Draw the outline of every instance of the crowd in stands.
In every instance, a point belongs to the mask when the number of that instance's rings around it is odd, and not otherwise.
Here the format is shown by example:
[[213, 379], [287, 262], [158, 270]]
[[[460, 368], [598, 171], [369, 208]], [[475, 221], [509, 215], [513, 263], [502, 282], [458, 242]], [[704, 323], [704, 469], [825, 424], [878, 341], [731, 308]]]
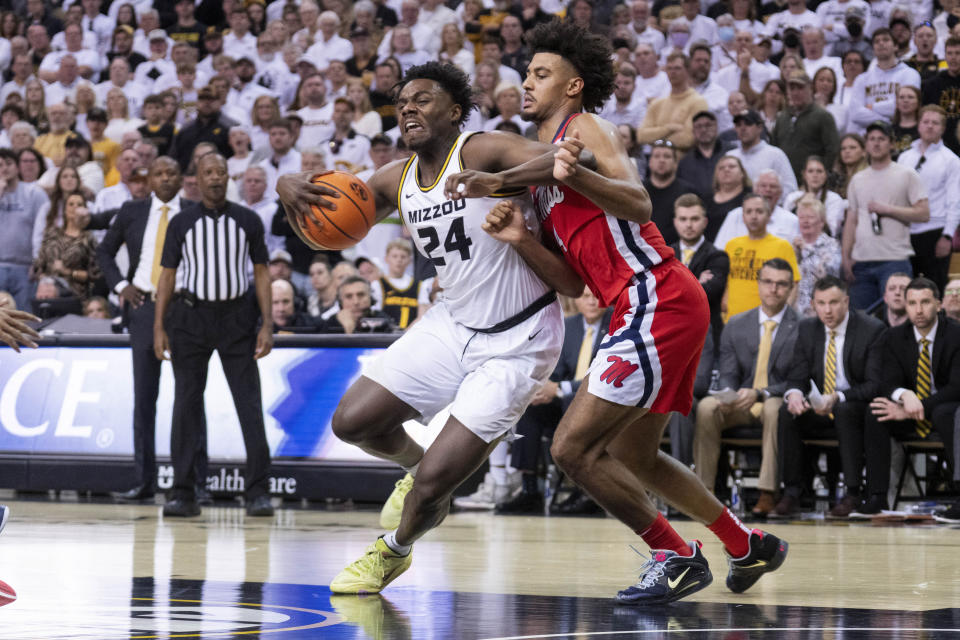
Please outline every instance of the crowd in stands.
[[[600, 114], [616, 125], [653, 201], [653, 221], [708, 291], [713, 322], [704, 357], [722, 379], [726, 324], [779, 298], [798, 323], [817, 316], [814, 299], [825, 277], [841, 281], [851, 309], [871, 314], [890, 328], [907, 322], [903, 291], [915, 275], [932, 282], [948, 316], [960, 315], [960, 285], [947, 279], [960, 221], [960, 2], [956, 0], [573, 0], [564, 5], [558, 0], [272, 0], [64, 0], [13, 0], [0, 11], [0, 287], [2, 303], [28, 309], [51, 297], [69, 302], [41, 307], [51, 313], [118, 314], [116, 292], [107, 289], [96, 259], [95, 245], [122, 202], [147, 196], [146, 169], [157, 156], [172, 156], [184, 172], [182, 197], [197, 200], [196, 157], [214, 149], [229, 159], [228, 198], [257, 212], [267, 232], [275, 326], [279, 332], [403, 331], [438, 295], [431, 265], [416, 252], [396, 214], [377, 226], [358, 246], [346, 251], [312, 252], [296, 237], [277, 201], [276, 179], [287, 172], [341, 169], [365, 177], [404, 153], [390, 90], [409, 67], [431, 60], [450, 61], [472, 77], [477, 103], [464, 128], [535, 135], [519, 114], [530, 55], [523, 35], [536, 24], [559, 17], [611, 38], [617, 85]], [[787, 390], [771, 390], [757, 415], [767, 438], [779, 411], [765, 402]], [[761, 489], [774, 492], [775, 461], [766, 459]], [[778, 276], [765, 286], [762, 265], [774, 264]], [[758, 389], [756, 381], [730, 378], [730, 383]], [[768, 499], [757, 512], [773, 511]]]

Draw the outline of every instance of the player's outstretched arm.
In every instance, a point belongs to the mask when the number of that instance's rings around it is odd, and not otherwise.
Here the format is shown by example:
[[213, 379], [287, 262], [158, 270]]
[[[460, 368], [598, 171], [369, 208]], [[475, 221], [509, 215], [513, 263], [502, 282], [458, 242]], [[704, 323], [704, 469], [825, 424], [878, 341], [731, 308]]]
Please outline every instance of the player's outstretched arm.
[[570, 267], [562, 256], [543, 245], [526, 227], [521, 209], [508, 200], [497, 203], [487, 216], [482, 228], [493, 237], [512, 246], [542, 281], [560, 293], [572, 297], [578, 297], [583, 293], [584, 283], [577, 273]]
[[[609, 214], [619, 218], [643, 224], [649, 222], [652, 211], [652, 205], [648, 194], [642, 185], [636, 166], [627, 154], [617, 131], [611, 123], [590, 114], [585, 114], [573, 121], [568, 129], [571, 135], [558, 144], [559, 149], [555, 158], [554, 177], [574, 189]], [[592, 170], [579, 161], [585, 147], [592, 149], [597, 162], [597, 170]]]
[[26, 325], [25, 322], [39, 322], [40, 319], [25, 311], [0, 308], [0, 341], [19, 353], [21, 345], [32, 348], [37, 348], [35, 340], [40, 338], [39, 334], [33, 329]]

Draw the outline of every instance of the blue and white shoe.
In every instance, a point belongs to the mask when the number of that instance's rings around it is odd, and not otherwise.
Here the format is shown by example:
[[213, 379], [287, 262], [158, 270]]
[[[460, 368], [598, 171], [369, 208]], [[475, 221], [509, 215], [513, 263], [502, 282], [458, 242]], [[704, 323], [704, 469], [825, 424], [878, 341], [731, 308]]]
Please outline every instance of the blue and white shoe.
[[10, 509], [5, 505], [0, 504], [0, 532], [2, 532], [10, 513]]
[[616, 600], [619, 604], [644, 606], [665, 604], [692, 594], [710, 585], [713, 579], [707, 560], [703, 555], [698, 540], [689, 543], [693, 553], [689, 556], [682, 556], [671, 550], [651, 550], [651, 556], [641, 568], [638, 583], [617, 593]]

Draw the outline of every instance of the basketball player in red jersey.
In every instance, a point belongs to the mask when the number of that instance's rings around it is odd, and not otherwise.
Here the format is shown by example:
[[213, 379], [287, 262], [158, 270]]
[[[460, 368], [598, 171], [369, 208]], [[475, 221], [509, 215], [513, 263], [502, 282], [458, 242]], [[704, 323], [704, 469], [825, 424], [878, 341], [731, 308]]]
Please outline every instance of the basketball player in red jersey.
[[[787, 543], [761, 530], [749, 530], [702, 485], [690, 470], [658, 448], [670, 411], [689, 412], [692, 402], [692, 387], [709, 321], [707, 301], [699, 282], [675, 257], [650, 219], [651, 201], [612, 124], [588, 112], [598, 109], [612, 92], [614, 75], [608, 41], [566, 22], [556, 21], [536, 27], [527, 42], [534, 54], [524, 82], [522, 117], [538, 124], [540, 141], [560, 145], [552, 167], [545, 170], [541, 161], [492, 175], [468, 171], [448, 178], [447, 192], [465, 197], [481, 196], [507, 185], [543, 185], [550, 170], [557, 185], [534, 187], [535, 201], [546, 239], [553, 238], [556, 251], [540, 243], [524, 227], [518, 212], [507, 203], [496, 204], [487, 219], [487, 233], [512, 245], [548, 285], [580, 277], [603, 304], [615, 306], [609, 334], [601, 345], [585, 381], [557, 429], [551, 452], [562, 469], [598, 503], [642, 537], [652, 550], [636, 584], [617, 593], [619, 603], [657, 605], [689, 595], [709, 585], [713, 578], [697, 541], [685, 542], [645, 495], [649, 488], [681, 511], [707, 525], [722, 541], [729, 557], [728, 587], [737, 593], [748, 589], [766, 572], [779, 568], [787, 554]], [[598, 164], [596, 172], [578, 162], [583, 148], [591, 150]]]

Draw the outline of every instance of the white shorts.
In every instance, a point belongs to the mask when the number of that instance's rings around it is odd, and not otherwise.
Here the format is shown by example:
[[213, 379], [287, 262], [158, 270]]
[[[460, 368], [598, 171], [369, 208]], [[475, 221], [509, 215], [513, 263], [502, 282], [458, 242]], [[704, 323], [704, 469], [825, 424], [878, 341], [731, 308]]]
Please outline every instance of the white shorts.
[[490, 442], [510, 431], [525, 410], [540, 386], [547, 381], [558, 361], [563, 341], [564, 327], [560, 305], [554, 302], [513, 328], [492, 335], [476, 332], [453, 320], [445, 304], [441, 302], [434, 306], [400, 338], [364, 369], [362, 373], [420, 412], [425, 423], [449, 405], [452, 415], [485, 442]]

